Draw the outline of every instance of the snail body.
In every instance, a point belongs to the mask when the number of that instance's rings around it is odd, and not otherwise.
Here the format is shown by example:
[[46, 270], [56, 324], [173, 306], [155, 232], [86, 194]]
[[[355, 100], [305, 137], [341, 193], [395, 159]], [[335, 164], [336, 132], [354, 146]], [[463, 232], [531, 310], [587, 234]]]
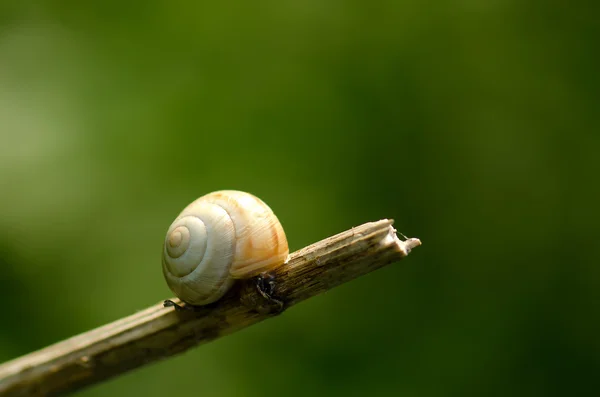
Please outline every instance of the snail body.
[[249, 193], [231, 190], [222, 190], [205, 195], [192, 202], [178, 216], [168, 229], [163, 248], [162, 264], [163, 274], [170, 289], [184, 302], [197, 306], [211, 303], [221, 298], [232, 286], [236, 279], [250, 278], [278, 267], [288, 259], [289, 251], [286, 236], [278, 219], [270, 208], [260, 199]]

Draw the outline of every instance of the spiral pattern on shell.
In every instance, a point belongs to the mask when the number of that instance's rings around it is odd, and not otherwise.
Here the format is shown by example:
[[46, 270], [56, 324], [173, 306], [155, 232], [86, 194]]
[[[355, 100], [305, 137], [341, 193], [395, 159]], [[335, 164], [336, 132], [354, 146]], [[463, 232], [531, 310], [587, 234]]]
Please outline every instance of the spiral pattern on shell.
[[170, 226], [165, 239], [163, 251], [163, 273], [170, 288], [183, 301], [195, 305], [208, 304], [221, 298], [233, 284], [235, 279], [252, 277], [262, 272], [267, 271], [284, 263], [289, 253], [287, 240], [281, 225], [271, 209], [260, 199], [248, 193], [237, 191], [227, 190], [211, 193], [199, 198], [186, 207]]

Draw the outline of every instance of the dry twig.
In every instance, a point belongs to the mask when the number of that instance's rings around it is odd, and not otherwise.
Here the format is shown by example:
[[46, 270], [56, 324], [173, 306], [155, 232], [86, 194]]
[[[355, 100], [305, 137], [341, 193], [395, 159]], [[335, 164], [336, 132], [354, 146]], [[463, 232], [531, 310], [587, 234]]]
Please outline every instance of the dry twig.
[[[161, 303], [127, 317], [0, 365], [0, 396], [43, 396], [64, 394], [118, 375], [146, 364], [173, 356], [195, 346], [234, 332], [280, 313], [274, 310], [273, 302], [260, 293], [255, 280], [248, 280], [239, 284], [218, 302], [189, 311], [177, 311]], [[421, 244], [418, 239], [398, 240], [390, 219], [365, 224], [326, 239], [293, 253], [288, 263], [272, 273], [276, 282], [273, 297], [284, 304], [283, 310], [306, 299], [405, 257], [411, 249]]]

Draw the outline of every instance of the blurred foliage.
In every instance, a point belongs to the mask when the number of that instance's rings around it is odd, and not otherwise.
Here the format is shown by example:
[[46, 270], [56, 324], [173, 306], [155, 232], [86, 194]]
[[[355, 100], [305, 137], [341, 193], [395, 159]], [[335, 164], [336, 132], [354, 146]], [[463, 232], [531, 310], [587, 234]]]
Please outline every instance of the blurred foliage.
[[160, 270], [160, 250], [166, 228], [185, 205], [202, 194], [225, 187], [249, 191], [266, 200], [284, 223], [292, 250], [366, 221], [392, 216], [399, 231], [425, 242], [408, 260], [381, 270], [292, 308], [284, 315], [173, 358], [87, 389], [78, 395], [213, 396], [313, 395], [370, 396], [588, 396], [600, 387], [600, 257], [595, 241], [598, 237], [600, 149], [597, 7], [580, 2], [524, 1], [359, 2], [299, 1], [234, 2], [150, 1], [145, 2], [1, 0], [0, 9], [0, 298], [5, 305], [0, 328], [0, 360], [7, 360], [129, 314], [170, 296]]

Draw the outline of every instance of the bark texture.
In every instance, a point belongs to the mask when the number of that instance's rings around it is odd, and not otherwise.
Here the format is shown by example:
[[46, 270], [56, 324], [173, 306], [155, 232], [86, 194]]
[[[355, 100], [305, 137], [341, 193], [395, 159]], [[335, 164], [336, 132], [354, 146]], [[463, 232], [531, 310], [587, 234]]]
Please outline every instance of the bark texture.
[[[293, 305], [407, 256], [411, 249], [421, 244], [418, 239], [399, 240], [392, 226], [394, 220], [382, 220], [364, 224], [306, 247], [291, 254], [288, 262], [271, 274], [274, 283], [272, 290], [260, 289], [257, 278], [240, 282], [222, 299], [210, 305], [179, 310], [158, 304], [132, 315], [0, 365], [0, 396], [51, 396], [62, 395], [153, 362], [175, 355], [195, 346], [229, 334], [281, 313]], [[176, 303], [182, 304], [178, 299], [172, 299]]]

